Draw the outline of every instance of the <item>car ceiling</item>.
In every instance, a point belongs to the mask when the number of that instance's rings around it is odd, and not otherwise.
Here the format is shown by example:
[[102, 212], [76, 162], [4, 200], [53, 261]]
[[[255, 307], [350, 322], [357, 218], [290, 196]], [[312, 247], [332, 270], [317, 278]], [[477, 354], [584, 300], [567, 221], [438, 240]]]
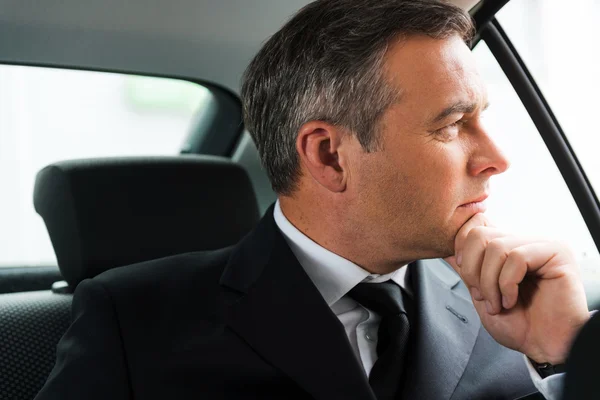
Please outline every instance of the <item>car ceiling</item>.
[[[219, 84], [237, 92], [241, 75], [245, 67], [264, 41], [280, 27], [292, 14], [310, 1], [306, 0], [139, 0], [45, 0], [0, 0], [0, 62], [8, 63], [63, 66], [114, 71], [130, 71], [154, 75], [177, 76], [205, 80]], [[470, 9], [478, 0], [452, 0], [465, 9]]]

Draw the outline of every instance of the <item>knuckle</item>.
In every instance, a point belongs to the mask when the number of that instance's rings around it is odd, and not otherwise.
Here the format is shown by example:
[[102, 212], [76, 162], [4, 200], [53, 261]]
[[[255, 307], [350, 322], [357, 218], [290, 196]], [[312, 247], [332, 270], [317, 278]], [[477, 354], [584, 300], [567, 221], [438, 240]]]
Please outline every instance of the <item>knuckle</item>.
[[471, 230], [467, 236], [465, 246], [466, 247], [477, 249], [485, 249], [487, 246], [489, 241], [485, 233], [485, 228], [481, 227], [476, 227]]
[[479, 286], [479, 278], [474, 270], [470, 269], [466, 269], [464, 270], [463, 270], [461, 275], [463, 280], [464, 281], [469, 284], [473, 286]]
[[486, 228], [483, 226], [477, 226], [470, 230], [468, 237], [473, 238], [480, 238], [485, 236]]
[[527, 251], [521, 247], [517, 247], [517, 248], [511, 250], [507, 255], [507, 262], [515, 263], [519, 263], [524, 262], [527, 260]]
[[506, 245], [505, 241], [501, 238], [497, 238], [490, 241], [487, 246], [486, 251], [491, 256], [495, 258], [507, 258], [507, 252]]
[[557, 251], [563, 254], [567, 257], [571, 259], [575, 259], [576, 258], [575, 253], [573, 249], [568, 243], [562, 241], [558, 241], [554, 243], [556, 245]]

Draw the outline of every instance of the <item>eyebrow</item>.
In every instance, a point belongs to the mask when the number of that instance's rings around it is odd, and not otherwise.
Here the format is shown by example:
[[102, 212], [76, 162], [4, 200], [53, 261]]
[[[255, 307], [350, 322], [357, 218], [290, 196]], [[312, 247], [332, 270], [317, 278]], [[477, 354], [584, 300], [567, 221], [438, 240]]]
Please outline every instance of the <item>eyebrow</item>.
[[[444, 109], [436, 116], [431, 120], [431, 124], [439, 122], [443, 120], [449, 116], [457, 113], [468, 114], [472, 113], [479, 107], [478, 103], [474, 103], [459, 101]], [[482, 109], [484, 112], [489, 106], [489, 102], [486, 102]]]

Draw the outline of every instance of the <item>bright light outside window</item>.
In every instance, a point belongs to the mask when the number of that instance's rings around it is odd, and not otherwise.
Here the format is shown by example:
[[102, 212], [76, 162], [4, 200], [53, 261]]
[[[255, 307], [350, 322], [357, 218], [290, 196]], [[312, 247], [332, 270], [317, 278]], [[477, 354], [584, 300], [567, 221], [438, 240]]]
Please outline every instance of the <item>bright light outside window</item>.
[[2, 86], [0, 93], [0, 184], [2, 188], [0, 199], [0, 266], [56, 265], [56, 259], [44, 224], [33, 208], [33, 190], [36, 173], [46, 165], [60, 160], [110, 156], [177, 155], [183, 146], [195, 112], [212, 99], [210, 92], [200, 85], [171, 79], [139, 77], [116, 74], [18, 66], [0, 66], [0, 82]]
[[598, 120], [600, 101], [598, 97], [600, 90], [600, 28], [598, 24], [600, 20], [600, 0], [579, 0], [571, 6], [560, 0], [511, 0], [501, 11], [498, 16], [499, 21], [535, 79], [555, 114], [597, 194], [600, 193], [600, 126]]
[[501, 229], [523, 235], [562, 241], [570, 245], [575, 252], [582, 268], [584, 280], [588, 286], [600, 280], [600, 257], [590, 234], [569, 190], [535, 126], [522, 103], [487, 46], [483, 41], [473, 50], [487, 88], [491, 107], [484, 113], [484, 121], [489, 133], [511, 162], [511, 167], [506, 173], [493, 177], [491, 183], [491, 195], [488, 201], [488, 217]]
[[[600, 29], [598, 25], [600, 18], [600, 0], [579, 0], [569, 8], [563, 0], [512, 0], [500, 11], [497, 18], [530, 71], [556, 116], [591, 183], [596, 193], [600, 193], [600, 126], [598, 122], [598, 94], [600, 90]], [[600, 279], [600, 262], [596, 261], [597, 253], [590, 245], [581, 247], [580, 243], [584, 243], [580, 231], [572, 231], [573, 236], [569, 242], [589, 256], [582, 264], [585, 280]], [[549, 219], [553, 220], [563, 214], [564, 209], [545, 206], [548, 210]]]

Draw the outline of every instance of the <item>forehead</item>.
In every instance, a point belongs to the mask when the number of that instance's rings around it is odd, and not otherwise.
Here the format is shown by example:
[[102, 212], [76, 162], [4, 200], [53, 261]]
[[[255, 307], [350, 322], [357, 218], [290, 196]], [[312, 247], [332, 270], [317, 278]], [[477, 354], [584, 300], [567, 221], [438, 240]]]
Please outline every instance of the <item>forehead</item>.
[[478, 72], [474, 57], [467, 45], [457, 35], [447, 39], [434, 39], [424, 36], [414, 36], [400, 41], [390, 46], [386, 55], [384, 66], [385, 75], [388, 79], [401, 93], [401, 103], [405, 106], [413, 106], [417, 109], [412, 111], [422, 113], [432, 111], [456, 102], [476, 103], [483, 105], [487, 102], [487, 94], [481, 78]]

